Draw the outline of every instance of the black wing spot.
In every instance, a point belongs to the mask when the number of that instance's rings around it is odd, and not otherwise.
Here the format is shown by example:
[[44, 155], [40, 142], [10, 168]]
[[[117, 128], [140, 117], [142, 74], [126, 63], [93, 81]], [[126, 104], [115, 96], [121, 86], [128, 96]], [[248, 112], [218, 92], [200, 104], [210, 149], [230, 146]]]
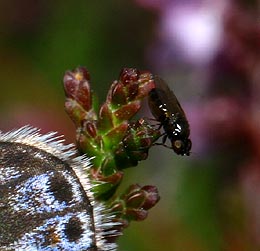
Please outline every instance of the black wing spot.
[[74, 216], [76, 217], [71, 217], [68, 223], [65, 224], [65, 228], [64, 232], [68, 240], [71, 242], [79, 240], [84, 231], [82, 227], [83, 224], [78, 217]]
[[73, 197], [73, 193], [71, 184], [70, 184], [64, 176], [64, 174], [59, 172], [56, 172], [54, 176], [50, 178], [50, 185], [49, 189], [50, 191], [58, 201], [64, 201], [68, 203], [72, 201]]

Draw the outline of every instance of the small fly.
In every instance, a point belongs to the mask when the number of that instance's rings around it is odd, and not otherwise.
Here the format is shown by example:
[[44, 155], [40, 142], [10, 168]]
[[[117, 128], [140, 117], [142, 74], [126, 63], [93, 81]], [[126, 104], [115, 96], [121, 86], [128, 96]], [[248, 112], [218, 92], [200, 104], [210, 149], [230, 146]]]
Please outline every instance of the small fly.
[[172, 146], [171, 148], [179, 155], [185, 155], [189, 156], [192, 144], [191, 140], [189, 139], [190, 133], [189, 124], [184, 111], [182, 108], [175, 95], [170, 89], [166, 83], [159, 77], [155, 76], [154, 78], [155, 86], [149, 93], [148, 99], [148, 103], [151, 111], [156, 120], [161, 123], [159, 128], [163, 127], [165, 132], [163, 135], [162, 145], [166, 146], [165, 144], [167, 136], [171, 142]]

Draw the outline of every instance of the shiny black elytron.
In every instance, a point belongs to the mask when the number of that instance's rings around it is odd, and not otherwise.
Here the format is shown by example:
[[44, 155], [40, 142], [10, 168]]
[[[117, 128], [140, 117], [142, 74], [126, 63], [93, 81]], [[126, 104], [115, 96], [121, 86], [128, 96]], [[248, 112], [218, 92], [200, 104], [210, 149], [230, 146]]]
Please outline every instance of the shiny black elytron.
[[168, 137], [171, 142], [172, 146], [171, 148], [179, 155], [190, 155], [190, 152], [192, 144], [189, 138], [190, 134], [189, 124], [183, 109], [182, 108], [176, 97], [165, 82], [159, 77], [155, 76], [154, 78], [155, 86], [150, 92], [148, 98], [148, 103], [151, 111], [156, 120], [160, 123], [160, 127], [163, 127], [164, 131], [162, 143], [166, 147], [165, 142]]

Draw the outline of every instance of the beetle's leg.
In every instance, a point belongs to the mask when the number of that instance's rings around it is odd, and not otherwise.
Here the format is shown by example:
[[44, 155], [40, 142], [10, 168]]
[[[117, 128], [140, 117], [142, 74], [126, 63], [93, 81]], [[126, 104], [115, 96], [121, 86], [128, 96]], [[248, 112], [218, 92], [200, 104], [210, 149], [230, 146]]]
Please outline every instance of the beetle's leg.
[[168, 134], [165, 133], [161, 134], [161, 137], [164, 137], [162, 139], [162, 143], [154, 143], [154, 145], [161, 145], [167, 148], [171, 149], [173, 148], [169, 146], [165, 144], [165, 143], [167, 139], [167, 135]]
[[151, 118], [145, 117], [144, 119], [148, 121], [152, 121], [157, 123], [150, 125], [154, 127], [156, 126], [159, 126], [157, 130], [160, 130], [162, 126], [162, 122], [161, 124], [157, 119], [153, 118]]
[[163, 136], [162, 141], [162, 143], [164, 146], [167, 139], [167, 134], [165, 133], [161, 136]]
[[169, 149], [171, 149], [173, 148], [165, 144], [161, 143], [154, 143], [154, 145], [160, 145], [165, 147]]

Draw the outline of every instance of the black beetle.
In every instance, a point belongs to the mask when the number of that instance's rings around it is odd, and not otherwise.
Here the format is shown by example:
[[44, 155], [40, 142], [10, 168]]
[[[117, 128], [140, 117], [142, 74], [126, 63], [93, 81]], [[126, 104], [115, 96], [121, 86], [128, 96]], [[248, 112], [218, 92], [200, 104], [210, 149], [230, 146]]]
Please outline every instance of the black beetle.
[[190, 134], [189, 124], [184, 111], [182, 108], [175, 95], [170, 89], [166, 83], [158, 76], [154, 76], [154, 80], [155, 86], [149, 93], [148, 100], [149, 107], [153, 115], [158, 122], [160, 122], [160, 129], [162, 126], [165, 132], [163, 138], [162, 145], [166, 146], [165, 143], [167, 136], [171, 142], [172, 146], [171, 148], [179, 155], [190, 155], [190, 152], [192, 144], [189, 138]]

